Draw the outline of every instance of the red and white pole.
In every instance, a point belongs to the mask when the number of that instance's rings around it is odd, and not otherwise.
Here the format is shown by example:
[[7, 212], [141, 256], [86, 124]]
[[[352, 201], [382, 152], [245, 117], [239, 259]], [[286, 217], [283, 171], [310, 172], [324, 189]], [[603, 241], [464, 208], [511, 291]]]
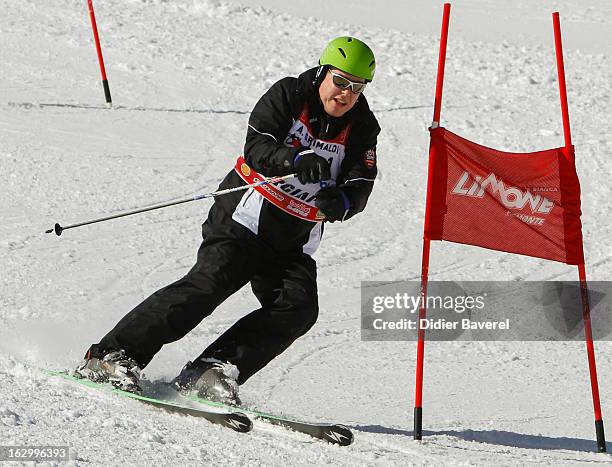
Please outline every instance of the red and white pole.
[[[606, 452], [606, 446], [599, 391], [594, 348], [590, 318], [590, 309], [585, 264], [578, 265], [583, 313], [583, 319], [585, 327], [585, 339], [586, 343], [595, 420], [597, 442], [598, 452]], [[565, 144], [565, 156], [568, 158], [574, 158], [573, 153], [566, 86], [562, 45], [562, 39], [560, 26], [559, 13], [554, 11], [553, 16], [553, 24], [561, 107]]]
[[[424, 360], [425, 330], [421, 328], [420, 322], [426, 318], [426, 306], [430, 248], [430, 239], [427, 233], [429, 225], [433, 175], [433, 161], [435, 157], [434, 148], [430, 144], [428, 178], [422, 258], [421, 291], [421, 306], [419, 310], [416, 374], [414, 420], [413, 436], [415, 440], [422, 440], [422, 399]], [[445, 2], [444, 6], [438, 65], [432, 129], [438, 128], [440, 120], [446, 51], [450, 16], [451, 4]]]
[[105, 97], [106, 102], [108, 107], [112, 107], [112, 101], [108, 82], [105, 69], [100, 43], [98, 32], [92, 0], [88, 0], [88, 7], [91, 21], [96, 49], [99, 63]]

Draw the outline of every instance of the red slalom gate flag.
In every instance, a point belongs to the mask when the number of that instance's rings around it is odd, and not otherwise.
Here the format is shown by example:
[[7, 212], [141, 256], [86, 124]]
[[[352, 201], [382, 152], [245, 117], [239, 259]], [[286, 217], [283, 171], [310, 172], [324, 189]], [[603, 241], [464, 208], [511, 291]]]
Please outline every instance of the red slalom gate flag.
[[425, 235], [431, 240], [444, 240], [557, 261], [575, 265], [584, 263], [580, 212], [580, 186], [575, 167], [573, 149], [559, 148], [529, 153], [509, 153], [481, 146], [440, 127], [431, 131], [428, 217], [426, 216]]

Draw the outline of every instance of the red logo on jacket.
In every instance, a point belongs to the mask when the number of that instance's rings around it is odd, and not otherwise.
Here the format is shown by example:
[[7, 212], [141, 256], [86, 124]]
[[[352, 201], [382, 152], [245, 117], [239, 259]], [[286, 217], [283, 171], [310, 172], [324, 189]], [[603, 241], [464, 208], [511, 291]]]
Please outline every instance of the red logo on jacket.
[[371, 169], [375, 167], [376, 163], [376, 153], [375, 148], [369, 148], [365, 153], [363, 157], [363, 161], [365, 166], [369, 169]]

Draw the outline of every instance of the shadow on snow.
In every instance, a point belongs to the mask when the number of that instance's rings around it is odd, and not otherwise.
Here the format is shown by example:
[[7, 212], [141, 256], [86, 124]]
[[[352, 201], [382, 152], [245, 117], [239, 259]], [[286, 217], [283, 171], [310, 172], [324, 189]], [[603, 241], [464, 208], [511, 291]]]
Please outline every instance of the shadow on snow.
[[[540, 435], [533, 435], [497, 430], [459, 430], [423, 431], [423, 437], [430, 436], [449, 436], [461, 439], [467, 441], [472, 441], [496, 445], [528, 449], [559, 450], [569, 450], [585, 452], [596, 452], [597, 446], [595, 440], [582, 439], [566, 437], [551, 437]], [[353, 429], [364, 432], [396, 435], [400, 435], [413, 438], [413, 430], [404, 430], [376, 425], [353, 425]], [[611, 453], [612, 443], [607, 443], [607, 451]]]

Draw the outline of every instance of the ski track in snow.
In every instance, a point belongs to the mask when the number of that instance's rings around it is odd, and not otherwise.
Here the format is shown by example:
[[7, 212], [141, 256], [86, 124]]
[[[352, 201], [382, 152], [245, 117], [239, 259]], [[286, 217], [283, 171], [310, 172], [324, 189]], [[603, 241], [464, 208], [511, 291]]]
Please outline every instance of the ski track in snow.
[[[312, 1], [308, 4], [264, 0], [253, 2], [134, 0], [96, 2], [96, 14], [115, 108], [105, 109], [86, 6], [79, 0], [60, 0], [48, 4], [27, 0], [2, 3], [0, 69], [0, 196], [2, 271], [0, 287], [0, 423], [2, 445], [70, 445], [72, 465], [475, 465], [553, 465], [610, 464], [609, 456], [594, 453], [592, 405], [583, 343], [429, 342], [426, 347], [423, 442], [412, 441], [412, 412], [416, 345], [412, 342], [361, 342], [360, 337], [360, 280], [419, 280], [427, 167], [428, 126], [431, 119], [442, 2], [396, 2], [385, 0], [380, 4]], [[306, 419], [339, 421], [354, 428], [355, 444], [344, 449], [261, 423], [247, 435], [75, 385], [40, 373], [35, 367], [73, 368], [84, 352], [136, 304], [158, 288], [181, 277], [195, 261], [203, 221], [211, 202], [202, 201], [65, 232], [60, 238], [42, 233], [57, 221], [63, 225], [214, 190], [242, 150], [249, 111], [272, 82], [312, 67], [326, 41], [345, 32], [366, 40], [378, 55], [377, 77], [365, 93], [383, 128], [378, 147], [380, 175], [366, 211], [344, 225], [329, 225], [318, 255], [321, 318], [311, 331], [241, 388], [244, 401], [253, 406]], [[602, 39], [611, 26], [609, 2], [467, 0], [453, 4], [442, 114], [443, 124], [478, 143], [508, 151], [529, 151], [563, 145], [550, 11], [561, 11], [572, 131], [583, 194], [583, 225], [589, 278], [609, 280], [612, 262], [612, 206], [609, 201], [611, 141], [605, 117], [612, 102], [612, 47]], [[565, 265], [446, 243], [432, 246], [430, 280], [575, 280], [576, 271]], [[144, 372], [151, 381], [169, 380], [236, 319], [258, 306], [248, 287], [233, 296], [183, 340], [166, 346]], [[604, 422], [612, 420], [612, 345], [597, 341], [596, 347]]]

